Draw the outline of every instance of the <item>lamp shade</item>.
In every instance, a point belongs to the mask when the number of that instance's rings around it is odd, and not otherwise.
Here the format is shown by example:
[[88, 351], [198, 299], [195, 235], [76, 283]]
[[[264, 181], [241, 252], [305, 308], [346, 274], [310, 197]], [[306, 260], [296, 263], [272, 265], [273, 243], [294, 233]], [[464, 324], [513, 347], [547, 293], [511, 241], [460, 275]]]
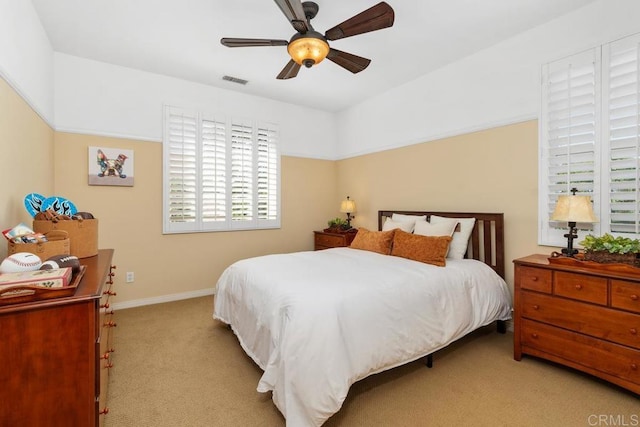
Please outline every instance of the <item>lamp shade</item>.
[[356, 206], [354, 201], [347, 198], [348, 199], [341, 202], [340, 211], [342, 213], [352, 213], [356, 212]]
[[593, 223], [598, 222], [598, 220], [594, 213], [591, 201], [589, 196], [566, 195], [558, 196], [558, 200], [551, 218], [552, 221], [559, 221], [587, 223]]
[[318, 33], [314, 31], [309, 31], [304, 34], [297, 34], [292, 38], [287, 47], [288, 52], [293, 60], [300, 65], [304, 65], [307, 67], [320, 63], [327, 55], [330, 49], [328, 44], [324, 38]]

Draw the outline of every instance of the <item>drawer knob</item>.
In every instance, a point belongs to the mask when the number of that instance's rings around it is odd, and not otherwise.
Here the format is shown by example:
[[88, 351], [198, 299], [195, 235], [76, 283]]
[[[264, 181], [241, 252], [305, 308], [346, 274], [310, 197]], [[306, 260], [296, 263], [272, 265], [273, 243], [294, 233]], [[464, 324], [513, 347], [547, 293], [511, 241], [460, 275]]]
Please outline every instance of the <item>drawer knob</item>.
[[637, 335], [637, 329], [633, 328], [632, 328], [628, 331], [633, 335]]
[[635, 294], [632, 294], [630, 297], [631, 300], [636, 301], [639, 299], [639, 296]]
[[580, 284], [576, 284], [575, 287], [576, 290], [580, 290], [582, 289], [582, 285]]
[[538, 338], [538, 334], [537, 333], [533, 333], [531, 334], [532, 338], [536, 339]]
[[638, 366], [636, 365], [638, 364], [632, 363], [630, 366], [632, 370], [637, 370]]
[[538, 281], [538, 277], [537, 276], [533, 276], [532, 278], [531, 276], [531, 281], [536, 282]]
[[539, 310], [540, 307], [538, 306], [540, 305], [534, 304], [533, 307], [534, 310]]
[[101, 410], [100, 410], [99, 414], [101, 415], [105, 415], [109, 413], [109, 409], [110, 408], [106, 407]]

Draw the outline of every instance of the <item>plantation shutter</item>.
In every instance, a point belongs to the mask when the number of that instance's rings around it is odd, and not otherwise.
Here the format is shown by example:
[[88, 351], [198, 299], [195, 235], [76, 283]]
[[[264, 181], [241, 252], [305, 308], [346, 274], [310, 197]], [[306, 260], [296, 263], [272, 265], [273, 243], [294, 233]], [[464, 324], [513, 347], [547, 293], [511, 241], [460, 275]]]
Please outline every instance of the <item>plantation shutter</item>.
[[170, 225], [170, 229], [174, 231], [190, 229], [198, 220], [198, 205], [199, 175], [197, 167], [198, 145], [198, 130], [196, 113], [167, 108], [165, 112], [165, 138], [163, 150], [165, 158], [164, 163], [165, 178], [164, 182], [165, 188], [165, 218]]
[[[248, 124], [234, 123], [231, 126], [231, 199], [232, 221], [250, 222], [254, 220], [253, 205], [253, 186], [254, 182], [253, 165], [253, 126]], [[246, 225], [239, 225], [240, 228]]]
[[202, 219], [204, 223], [217, 222], [223, 222], [227, 220], [226, 204], [227, 190], [226, 185], [227, 181], [226, 177], [227, 173], [226, 160], [226, 124], [222, 121], [217, 121], [212, 118], [206, 118], [201, 121], [202, 129]]
[[270, 124], [256, 125], [253, 121], [231, 120], [165, 105], [163, 151], [164, 158], [163, 165], [163, 231], [169, 233], [259, 229], [280, 227], [280, 161], [277, 126]]
[[258, 220], [261, 224], [275, 222], [278, 217], [279, 196], [278, 191], [278, 172], [279, 168], [276, 139], [277, 137], [277, 131], [274, 126], [266, 125], [260, 125], [257, 130], [257, 139], [258, 157], [257, 166], [258, 170], [257, 175], [258, 183], [257, 187], [258, 193], [257, 201], [258, 207]]
[[604, 89], [608, 108], [605, 117], [607, 133], [605, 139], [607, 143], [604, 150], [609, 166], [606, 182], [608, 194], [608, 211], [604, 213], [602, 219], [613, 233], [640, 234], [639, 182], [640, 162], [640, 36], [634, 36], [606, 45], [604, 51]]
[[[577, 188], [577, 195], [590, 195], [597, 209], [600, 194], [599, 181], [599, 163], [597, 153], [599, 142], [599, 49], [593, 49], [566, 59], [545, 65], [542, 71], [543, 84], [542, 99], [540, 183], [540, 241], [547, 244], [563, 245], [566, 224], [557, 223], [549, 221], [559, 195], [571, 194], [571, 188]], [[578, 224], [579, 228], [591, 228], [591, 224]]]

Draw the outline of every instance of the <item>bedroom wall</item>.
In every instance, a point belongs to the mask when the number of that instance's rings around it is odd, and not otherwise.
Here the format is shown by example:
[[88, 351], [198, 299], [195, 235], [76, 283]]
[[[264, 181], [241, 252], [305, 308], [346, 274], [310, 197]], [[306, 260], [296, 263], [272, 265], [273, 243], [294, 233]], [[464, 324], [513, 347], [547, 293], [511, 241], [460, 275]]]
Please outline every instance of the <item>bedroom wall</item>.
[[[236, 260], [260, 255], [313, 249], [313, 230], [323, 228], [328, 218], [335, 216], [340, 202], [336, 200], [337, 177], [335, 161], [282, 156], [282, 228], [274, 230], [262, 230], [162, 235], [162, 145], [155, 142], [61, 132], [55, 132], [55, 188], [76, 203], [78, 209], [91, 212], [99, 219], [99, 248], [115, 248], [117, 303], [119, 308], [211, 293], [222, 270]], [[129, 149], [134, 150], [135, 168], [135, 187], [89, 186], [87, 182], [88, 146]], [[125, 274], [128, 270], [135, 273], [135, 283], [125, 283]]]
[[377, 210], [419, 210], [505, 213], [505, 236], [506, 276], [508, 284], [513, 285], [513, 259], [533, 253], [551, 253], [553, 248], [536, 246], [537, 226], [537, 120], [524, 122], [366, 155], [337, 161], [338, 184], [342, 191], [349, 194], [359, 204], [354, 226], [377, 230]]
[[[31, 217], [24, 208], [23, 201], [25, 195], [35, 191], [45, 194], [52, 195], [54, 187], [54, 167], [53, 162], [54, 132], [48, 125], [24, 100], [4, 79], [0, 77], [0, 156], [3, 160], [0, 170], [0, 225], [3, 229], [10, 228], [22, 222], [31, 226]], [[7, 245], [3, 237], [0, 241], [0, 260], [7, 256]]]

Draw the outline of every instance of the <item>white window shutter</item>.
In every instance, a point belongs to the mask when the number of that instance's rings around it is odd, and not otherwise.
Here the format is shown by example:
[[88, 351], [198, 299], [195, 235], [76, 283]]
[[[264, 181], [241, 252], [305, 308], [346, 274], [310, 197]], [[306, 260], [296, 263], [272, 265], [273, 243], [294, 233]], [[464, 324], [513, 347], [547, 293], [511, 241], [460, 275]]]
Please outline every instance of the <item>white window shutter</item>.
[[604, 83], [603, 83], [607, 109], [604, 119], [606, 134], [603, 152], [609, 165], [606, 174], [604, 194], [608, 193], [607, 205], [610, 207], [602, 214], [602, 220], [611, 233], [626, 234], [640, 234], [640, 197], [639, 193], [640, 153], [640, 34], [611, 43], [604, 47], [603, 53]]
[[257, 129], [257, 152], [258, 158], [256, 163], [257, 169], [257, 209], [258, 221], [261, 227], [279, 227], [280, 223], [279, 218], [280, 205], [279, 184], [280, 180], [279, 173], [280, 168], [277, 141], [277, 130], [276, 126], [269, 124], [260, 124]]
[[166, 232], [173, 232], [192, 229], [199, 220], [198, 216], [199, 202], [197, 197], [199, 186], [199, 176], [197, 165], [198, 149], [197, 145], [198, 137], [197, 113], [165, 107], [165, 137], [163, 149], [164, 159], [163, 158], [165, 195], [165, 214], [164, 227]]
[[163, 229], [165, 233], [197, 232], [273, 228], [280, 228], [280, 159], [277, 126], [272, 124], [257, 125], [251, 120], [232, 120], [169, 106], [165, 106], [163, 150], [164, 158], [163, 165], [164, 214]]
[[[563, 236], [566, 231], [566, 225], [549, 221], [559, 195], [571, 194], [571, 188], [577, 188], [578, 194], [591, 196], [596, 210], [599, 203], [599, 160], [598, 156], [600, 111], [599, 78], [599, 49], [593, 49], [544, 66], [542, 72], [542, 115], [540, 133], [541, 148], [539, 217], [541, 222], [539, 239], [541, 244], [563, 245], [566, 240]], [[590, 224], [578, 224], [579, 228], [591, 228]]]

